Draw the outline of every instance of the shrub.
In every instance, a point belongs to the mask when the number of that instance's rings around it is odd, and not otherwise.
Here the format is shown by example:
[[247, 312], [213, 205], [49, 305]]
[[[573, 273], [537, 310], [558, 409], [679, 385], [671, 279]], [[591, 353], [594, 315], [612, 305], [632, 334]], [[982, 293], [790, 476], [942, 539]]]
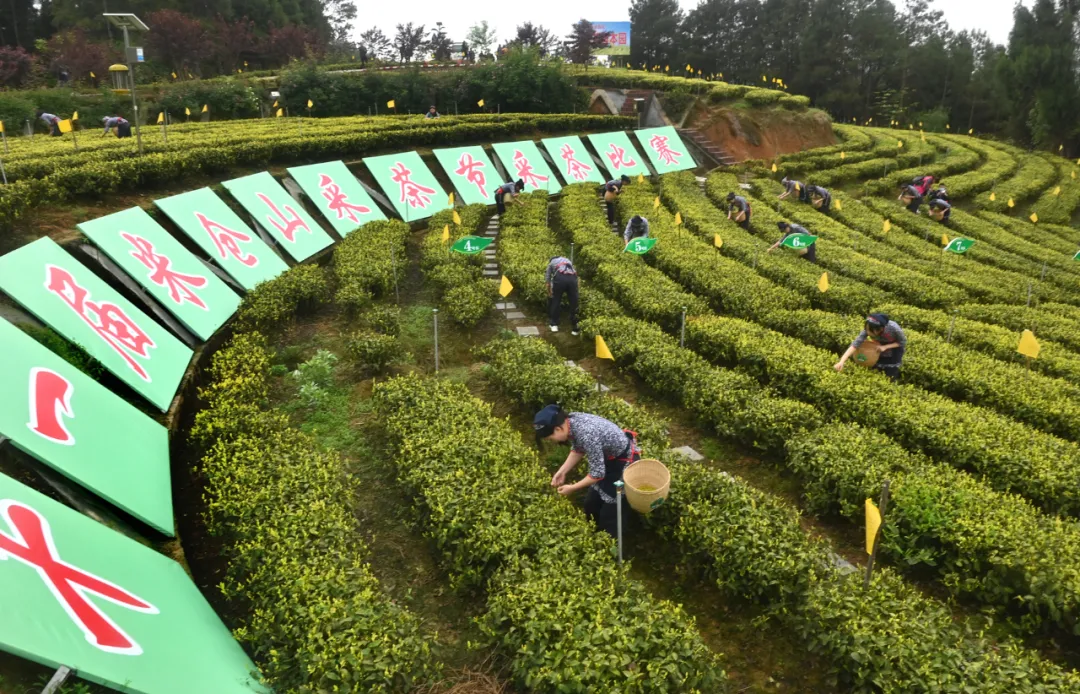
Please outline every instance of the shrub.
[[334, 365], [337, 360], [337, 356], [329, 351], [320, 349], [311, 359], [299, 365], [292, 375], [300, 384], [300, 397], [309, 408], [321, 405], [328, 395], [327, 389], [332, 383]]
[[96, 359], [88, 354], [83, 348], [76, 344], [67, 340], [50, 328], [44, 326], [40, 327], [31, 324], [21, 323], [14, 324], [25, 333], [59, 357], [94, 380], [99, 382], [105, 371], [104, 366]]
[[404, 358], [397, 337], [390, 335], [380, 334], [364, 331], [360, 331], [350, 336], [347, 345], [347, 350], [351, 359], [356, 365], [367, 368], [376, 372], [382, 372], [389, 365]]
[[313, 265], [297, 265], [273, 279], [260, 283], [244, 297], [237, 311], [236, 324], [239, 330], [273, 329], [290, 320], [299, 312], [309, 311], [329, 300], [330, 288], [324, 269]]
[[395, 290], [395, 267], [399, 281], [403, 277], [407, 266], [406, 253], [406, 241], [410, 228], [405, 222], [394, 220], [369, 222], [343, 239], [334, 250], [332, 268], [337, 281], [335, 302], [348, 312], [355, 313], [367, 307], [373, 297], [387, 295]]
[[753, 106], [762, 107], [778, 103], [781, 99], [787, 96], [784, 92], [770, 89], [753, 88], [746, 92], [742, 97]]
[[395, 337], [399, 335], [401, 326], [401, 309], [396, 306], [375, 306], [363, 314], [363, 324], [376, 333]]
[[808, 109], [811, 102], [810, 98], [802, 95], [785, 95], [780, 98], [779, 102], [781, 106], [789, 110], [796, 111], [804, 111]]

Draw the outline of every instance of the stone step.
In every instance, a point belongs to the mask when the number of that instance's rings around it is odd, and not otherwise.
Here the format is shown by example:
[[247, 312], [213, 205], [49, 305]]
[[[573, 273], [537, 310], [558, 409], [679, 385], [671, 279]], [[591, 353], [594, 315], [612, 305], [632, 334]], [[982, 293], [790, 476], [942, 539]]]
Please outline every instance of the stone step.
[[506, 314], [506, 318], [509, 320], [525, 320], [526, 316], [523, 312], [517, 311], [508, 311]]
[[493, 270], [483, 269], [483, 277], [499, 278], [500, 274], [497, 270]]
[[511, 302], [500, 302], [495, 304], [495, 308], [498, 310], [513, 310], [517, 308], [515, 303]]
[[484, 265], [484, 270], [498, 270], [498, 265], [494, 263], [489, 263]]
[[539, 337], [540, 333], [538, 328], [535, 326], [521, 326], [516, 328], [516, 331], [519, 336], [535, 336]]
[[671, 452], [682, 455], [691, 461], [696, 462], [702, 461], [706, 458], [688, 445], [683, 446], [671, 449]]

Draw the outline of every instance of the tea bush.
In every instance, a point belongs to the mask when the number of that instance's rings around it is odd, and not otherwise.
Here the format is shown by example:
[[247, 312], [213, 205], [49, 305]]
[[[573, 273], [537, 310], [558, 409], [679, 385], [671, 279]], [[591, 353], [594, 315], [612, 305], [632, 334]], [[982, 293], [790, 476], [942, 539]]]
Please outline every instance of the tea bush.
[[273, 279], [262, 282], [245, 295], [237, 311], [235, 325], [239, 331], [258, 330], [272, 330], [290, 322], [297, 313], [309, 311], [328, 301], [330, 297], [330, 284], [323, 269], [314, 265], [297, 265]]

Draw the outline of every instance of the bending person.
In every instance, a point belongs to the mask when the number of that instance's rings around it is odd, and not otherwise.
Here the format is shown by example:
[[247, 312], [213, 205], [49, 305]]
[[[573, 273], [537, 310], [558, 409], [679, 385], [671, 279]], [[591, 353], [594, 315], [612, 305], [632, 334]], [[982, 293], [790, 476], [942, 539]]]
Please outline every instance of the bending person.
[[627, 224], [623, 234], [624, 244], [628, 244], [633, 238], [648, 238], [650, 233], [650, 225], [648, 220], [638, 215], [634, 215]]
[[750, 225], [752, 213], [752, 209], [748, 201], [745, 197], [737, 195], [733, 192], [729, 192], [726, 198], [729, 205], [728, 215], [728, 219], [733, 221], [746, 231], [750, 231]]
[[903, 358], [906, 348], [906, 336], [902, 328], [884, 313], [872, 313], [866, 319], [864, 328], [851, 344], [834, 367], [837, 372], [842, 371], [847, 361], [866, 340], [870, 339], [877, 344], [877, 349], [880, 355], [874, 368], [883, 371], [893, 382], [898, 381]]
[[562, 298], [565, 293], [569, 301], [571, 334], [577, 336], [579, 332], [577, 315], [579, 300], [579, 279], [575, 269], [570, 260], [564, 257], [555, 257], [550, 260], [545, 275], [545, 279], [549, 300], [549, 327], [552, 333], [558, 332], [558, 327], [560, 320]]
[[[800, 225], [786, 222], [777, 222], [778, 227], [784, 236], [766, 251], [771, 253], [790, 237], [797, 234], [811, 235], [809, 231]], [[804, 249], [795, 249], [804, 259], [816, 264], [816, 238]]]

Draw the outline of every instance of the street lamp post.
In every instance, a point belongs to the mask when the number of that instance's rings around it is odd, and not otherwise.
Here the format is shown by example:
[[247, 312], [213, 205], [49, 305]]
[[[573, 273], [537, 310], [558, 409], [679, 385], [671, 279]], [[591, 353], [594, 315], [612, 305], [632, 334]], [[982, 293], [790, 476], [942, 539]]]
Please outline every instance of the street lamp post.
[[135, 90], [135, 75], [132, 62], [143, 62], [143, 48], [131, 48], [129, 37], [129, 29], [140, 31], [148, 31], [149, 27], [140, 20], [134, 14], [118, 13], [103, 13], [112, 26], [116, 26], [123, 31], [125, 50], [125, 61], [128, 67], [129, 76], [138, 151], [141, 157], [143, 153], [138, 107]]

